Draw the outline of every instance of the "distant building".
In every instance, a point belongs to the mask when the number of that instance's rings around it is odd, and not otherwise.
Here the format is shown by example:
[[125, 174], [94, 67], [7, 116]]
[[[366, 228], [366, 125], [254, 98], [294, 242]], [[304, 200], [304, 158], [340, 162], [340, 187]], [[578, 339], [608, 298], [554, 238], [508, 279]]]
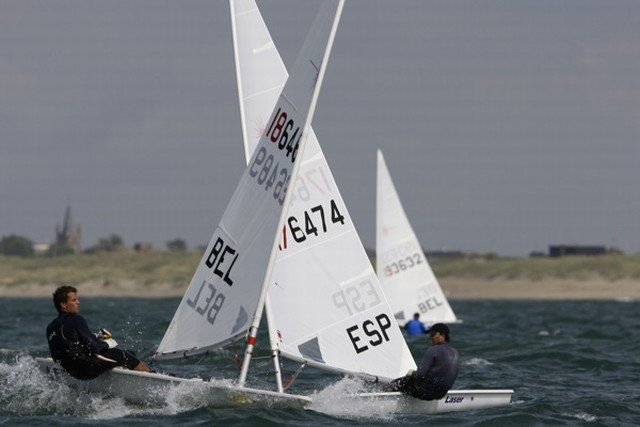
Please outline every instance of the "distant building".
[[543, 258], [547, 257], [547, 253], [546, 253], [542, 251], [532, 251], [531, 253], [530, 251], [529, 257], [534, 258]]
[[151, 243], [141, 242], [136, 242], [133, 247], [133, 249], [137, 252], [149, 252], [153, 251], [153, 246]]
[[48, 243], [34, 243], [33, 246], [34, 251], [35, 255], [42, 255], [46, 254], [49, 250], [51, 245]]
[[75, 252], [80, 252], [81, 248], [81, 230], [80, 226], [74, 223], [71, 212], [71, 208], [67, 205], [62, 226], [56, 224], [56, 237], [55, 244], [65, 244], [73, 248]]
[[549, 248], [549, 257], [576, 256], [594, 256], [617, 253], [618, 254], [622, 252], [620, 250], [600, 245], [551, 245]]

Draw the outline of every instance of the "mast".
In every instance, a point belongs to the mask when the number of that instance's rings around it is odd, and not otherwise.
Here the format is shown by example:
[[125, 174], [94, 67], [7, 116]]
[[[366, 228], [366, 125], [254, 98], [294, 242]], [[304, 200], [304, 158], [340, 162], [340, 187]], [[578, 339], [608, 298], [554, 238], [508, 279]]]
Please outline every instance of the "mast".
[[281, 393], [284, 391], [283, 387], [278, 345], [277, 344], [278, 340], [276, 328], [273, 327], [274, 323], [272, 313], [271, 305], [268, 293], [265, 302], [265, 314], [267, 321], [269, 335], [271, 347], [272, 361], [273, 359], [275, 378], [276, 376], [276, 381], [277, 391]]

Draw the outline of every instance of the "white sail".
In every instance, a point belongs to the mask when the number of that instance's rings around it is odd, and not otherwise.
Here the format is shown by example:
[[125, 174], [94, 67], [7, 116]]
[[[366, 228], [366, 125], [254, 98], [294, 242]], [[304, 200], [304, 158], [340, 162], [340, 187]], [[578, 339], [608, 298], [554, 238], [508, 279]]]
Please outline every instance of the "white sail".
[[[357, 233], [314, 133], [310, 130], [298, 178], [291, 187], [292, 199], [278, 245], [278, 255], [271, 278], [273, 282], [269, 289], [273, 322], [270, 326], [277, 329], [279, 348], [284, 356], [330, 370], [376, 376], [385, 379], [396, 378], [415, 368], [415, 363], [398, 326]], [[259, 130], [272, 107], [277, 87], [287, 81], [287, 72], [253, 0], [236, 1], [234, 24], [237, 73], [246, 151], [250, 154]]]
[[268, 116], [275, 105], [288, 77], [286, 69], [273, 42], [256, 4], [253, 0], [246, 1], [230, 0], [231, 18], [239, 99], [245, 158], [248, 162], [264, 130]]
[[284, 219], [284, 208], [291, 200], [290, 181], [295, 182], [307, 138], [306, 136], [317, 98], [343, 2], [324, 2], [295, 63], [292, 75], [285, 86], [270, 116], [265, 129], [218, 226], [215, 231], [186, 292], [156, 352], [156, 358], [169, 358], [201, 353], [218, 347], [246, 333], [249, 327], [257, 328], [265, 298], [270, 270], [275, 254], [276, 230], [280, 230]]
[[411, 319], [414, 313], [419, 313], [421, 321], [430, 324], [438, 322], [454, 322], [458, 321], [429, 264], [407, 217], [388, 171], [382, 152], [378, 149], [377, 156], [376, 248], [376, 268], [378, 277], [393, 309], [397, 320], [401, 323]]

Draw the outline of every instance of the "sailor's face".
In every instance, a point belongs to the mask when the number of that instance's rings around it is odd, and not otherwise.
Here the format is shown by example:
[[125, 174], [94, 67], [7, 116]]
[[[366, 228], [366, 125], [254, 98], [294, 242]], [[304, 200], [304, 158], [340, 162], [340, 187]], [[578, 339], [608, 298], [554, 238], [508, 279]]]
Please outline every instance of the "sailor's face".
[[431, 345], [435, 345], [445, 340], [445, 336], [442, 333], [438, 332], [434, 332], [430, 334]]
[[62, 311], [66, 313], [73, 314], [78, 314], [80, 310], [79, 311], [80, 302], [75, 292], [68, 293], [67, 301], [61, 304]]

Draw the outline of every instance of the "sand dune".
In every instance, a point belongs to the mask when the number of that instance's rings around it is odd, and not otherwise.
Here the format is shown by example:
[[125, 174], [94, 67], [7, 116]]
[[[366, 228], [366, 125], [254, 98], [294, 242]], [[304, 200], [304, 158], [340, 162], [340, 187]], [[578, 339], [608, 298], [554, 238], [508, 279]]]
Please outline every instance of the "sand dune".
[[537, 281], [523, 279], [511, 280], [476, 280], [464, 278], [444, 278], [440, 281], [446, 294], [451, 299], [582, 299], [630, 299], [635, 300], [640, 299], [640, 281], [636, 280], [626, 279], [615, 281], [608, 281], [600, 279], [577, 280], [565, 279], [548, 279]]
[[[445, 277], [439, 280], [446, 295], [452, 300], [461, 299], [503, 299], [507, 300], [526, 299], [609, 299], [640, 300], [640, 280], [625, 279], [614, 281], [608, 281], [600, 279], [577, 280], [563, 279], [548, 279], [537, 281], [523, 279], [511, 280], [479, 280], [466, 278]], [[156, 297], [171, 297], [182, 296], [186, 286], [177, 286], [168, 284], [146, 285], [138, 285], [132, 282], [112, 283], [107, 285], [97, 282], [78, 284], [77, 287], [81, 296], [111, 296], [151, 298]], [[17, 286], [0, 286], [0, 297], [50, 297], [56, 285], [47, 286], [43, 285], [21, 285]]]

